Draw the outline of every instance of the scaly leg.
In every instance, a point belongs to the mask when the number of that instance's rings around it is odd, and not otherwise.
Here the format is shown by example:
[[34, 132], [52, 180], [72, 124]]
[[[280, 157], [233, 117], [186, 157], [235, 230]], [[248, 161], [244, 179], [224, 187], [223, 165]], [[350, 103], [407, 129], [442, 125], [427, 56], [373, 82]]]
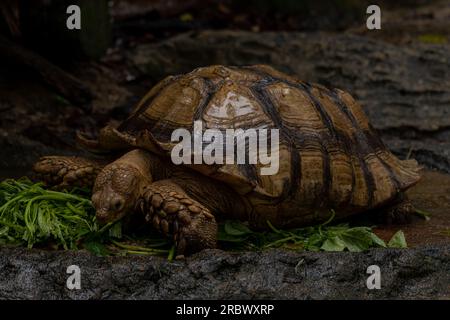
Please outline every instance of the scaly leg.
[[381, 216], [382, 222], [389, 225], [394, 224], [407, 224], [411, 222], [412, 218], [416, 211], [410, 200], [407, 199], [406, 195], [401, 195], [397, 201], [388, 207], [384, 210]]
[[79, 157], [61, 156], [44, 156], [32, 167], [38, 179], [42, 181], [49, 186], [54, 186], [60, 189], [77, 186], [80, 187], [92, 187], [96, 177], [102, 168], [106, 165], [106, 161], [88, 159]]
[[145, 189], [143, 199], [145, 200], [143, 209], [146, 214], [146, 220], [151, 221], [156, 228], [164, 234], [173, 236], [177, 247], [177, 253], [182, 254], [184, 253], [189, 254], [207, 248], [212, 248], [216, 247], [217, 232], [217, 224], [214, 216], [209, 209], [189, 196], [177, 182], [170, 179], [153, 182]]

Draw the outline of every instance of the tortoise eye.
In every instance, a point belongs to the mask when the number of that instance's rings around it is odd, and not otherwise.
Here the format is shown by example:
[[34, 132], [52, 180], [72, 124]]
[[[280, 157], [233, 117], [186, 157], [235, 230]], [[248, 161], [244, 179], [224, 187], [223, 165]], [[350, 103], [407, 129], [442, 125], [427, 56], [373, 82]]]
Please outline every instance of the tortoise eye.
[[112, 201], [111, 208], [115, 211], [121, 211], [119, 210], [123, 209], [124, 205], [124, 200], [120, 198], [117, 198]]

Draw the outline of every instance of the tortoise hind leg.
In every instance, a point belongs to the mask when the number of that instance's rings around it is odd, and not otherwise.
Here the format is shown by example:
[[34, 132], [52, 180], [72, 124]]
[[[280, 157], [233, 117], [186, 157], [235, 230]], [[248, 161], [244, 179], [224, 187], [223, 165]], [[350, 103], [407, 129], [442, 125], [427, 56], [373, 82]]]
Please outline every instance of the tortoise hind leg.
[[77, 186], [80, 187], [92, 187], [95, 181], [96, 176], [105, 165], [106, 164], [99, 160], [93, 160], [79, 157], [61, 156], [46, 156], [39, 159], [33, 167], [33, 171], [38, 179], [43, 181], [47, 186], [54, 186], [60, 189]]
[[209, 209], [199, 202], [193, 199], [173, 180], [168, 179], [154, 182], [146, 188], [143, 197], [145, 200], [143, 209], [146, 215], [146, 220], [153, 223], [154, 227], [164, 234], [173, 236], [177, 249], [178, 254], [188, 254], [196, 252], [206, 248], [212, 248], [216, 247], [217, 230], [217, 224], [215, 218]]
[[412, 222], [412, 218], [416, 212], [416, 210], [409, 199], [407, 199], [406, 195], [402, 195], [392, 204], [384, 209], [381, 215], [381, 222], [388, 225], [395, 224], [407, 224]]

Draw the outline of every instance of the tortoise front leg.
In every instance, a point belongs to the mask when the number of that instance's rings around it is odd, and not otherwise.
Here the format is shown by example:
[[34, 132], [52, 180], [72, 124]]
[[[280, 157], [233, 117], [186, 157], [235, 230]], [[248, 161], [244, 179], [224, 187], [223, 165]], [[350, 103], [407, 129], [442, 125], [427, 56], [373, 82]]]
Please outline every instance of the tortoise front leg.
[[35, 173], [37, 178], [49, 186], [54, 186], [61, 189], [69, 187], [92, 187], [99, 172], [105, 166], [106, 162], [99, 160], [93, 160], [79, 157], [63, 156], [46, 156], [39, 159], [39, 161], [33, 166], [33, 170]]
[[188, 254], [199, 251], [206, 248], [215, 248], [217, 236], [217, 223], [211, 211], [199, 202], [191, 198], [175, 180], [168, 179], [154, 182], [145, 188], [143, 199], [145, 201], [142, 208], [146, 214], [146, 220], [152, 222], [157, 229], [164, 234], [173, 236], [177, 249], [177, 254]]

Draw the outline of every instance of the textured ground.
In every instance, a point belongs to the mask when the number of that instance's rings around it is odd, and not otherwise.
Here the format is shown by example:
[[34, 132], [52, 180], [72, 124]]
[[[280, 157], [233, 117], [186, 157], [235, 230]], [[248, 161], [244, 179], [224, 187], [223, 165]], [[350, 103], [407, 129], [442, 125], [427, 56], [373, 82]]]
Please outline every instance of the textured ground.
[[[253, 299], [418, 299], [450, 299], [450, 244], [406, 250], [373, 250], [365, 254], [353, 253], [296, 253], [279, 250], [272, 250], [260, 253], [253, 252], [238, 254], [227, 253], [219, 250], [208, 250], [182, 261], [168, 262], [161, 258], [136, 257], [132, 258], [98, 258], [84, 252], [49, 252], [21, 249], [0, 249], [0, 299]], [[366, 286], [367, 266], [377, 264], [381, 270], [381, 290], [368, 290]], [[74, 264], [81, 268], [81, 289], [71, 291], [66, 288], [67, 267]]]

